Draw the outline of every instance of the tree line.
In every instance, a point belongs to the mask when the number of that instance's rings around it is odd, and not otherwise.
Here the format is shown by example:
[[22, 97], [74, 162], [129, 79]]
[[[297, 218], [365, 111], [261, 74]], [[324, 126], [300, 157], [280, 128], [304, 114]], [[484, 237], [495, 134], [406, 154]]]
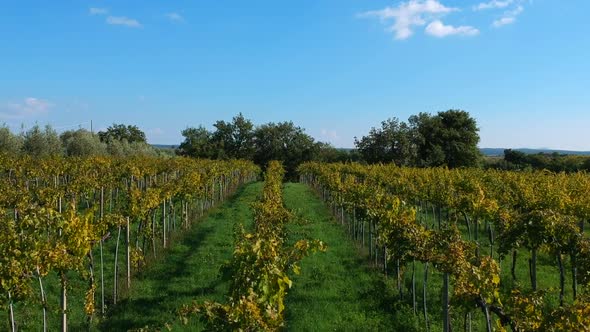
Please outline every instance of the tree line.
[[470, 116], [468, 112], [461, 110], [448, 110], [434, 115], [427, 113], [421, 113], [411, 116], [406, 123], [394, 117], [382, 122], [380, 128], [372, 128], [368, 134], [359, 139], [355, 137], [355, 145], [363, 161], [370, 163], [394, 163], [399, 166], [429, 167], [446, 166], [450, 168], [465, 167], [475, 167], [482, 163], [482, 156], [477, 146], [480, 139], [476, 120]]
[[399, 166], [420, 167], [430, 167], [445, 166], [450, 168], [479, 167], [512, 170], [545, 169], [556, 172], [590, 171], [590, 157], [548, 153], [528, 154], [512, 149], [504, 150], [504, 158], [484, 158], [477, 146], [479, 139], [477, 122], [468, 112], [461, 110], [449, 110], [434, 114], [422, 113], [410, 116], [406, 122], [394, 117], [382, 121], [380, 126], [371, 128], [365, 136], [354, 139], [355, 149], [338, 149], [328, 143], [317, 141], [302, 128], [289, 121], [256, 125], [240, 113], [230, 121], [219, 120], [213, 124], [213, 129], [209, 130], [202, 126], [188, 127], [181, 132], [184, 139], [176, 149], [158, 149], [147, 143], [146, 134], [135, 125], [114, 124], [103, 131], [96, 133], [84, 129], [68, 130], [60, 134], [50, 126], [41, 127], [36, 125], [15, 135], [6, 125], [0, 126], [0, 153], [12, 155], [27, 154], [35, 157], [60, 156], [145, 156], [178, 155], [211, 159], [242, 159], [251, 160], [262, 167], [272, 160], [282, 160], [287, 173], [286, 178], [293, 179], [296, 175], [295, 168], [306, 161], [335, 162], [353, 161], [370, 164], [381, 163], [393, 163]]
[[433, 115], [424, 113], [412, 116], [406, 124], [395, 117], [382, 122], [381, 128], [372, 128], [367, 135], [355, 140], [356, 149], [351, 150], [337, 149], [327, 143], [317, 142], [301, 128], [291, 122], [269, 123], [257, 126], [240, 114], [233, 118], [232, 122], [218, 121], [213, 125], [214, 130], [210, 131], [203, 127], [189, 127], [182, 131], [184, 138], [177, 151], [179, 155], [216, 159], [235, 158], [252, 160], [259, 165], [265, 165], [271, 160], [283, 161], [288, 177], [293, 177], [297, 166], [306, 161], [334, 162], [339, 161], [359, 161], [369, 163], [394, 163], [400, 166], [411, 166], [428, 167], [432, 166], [467, 167], [478, 166], [482, 161], [482, 157], [477, 147], [479, 141], [478, 128], [475, 120], [467, 112], [459, 110], [450, 110]]
[[191, 157], [215, 159], [244, 159], [251, 160], [263, 167], [273, 160], [282, 161], [288, 178], [293, 179], [296, 167], [300, 164], [307, 161], [345, 161], [351, 157], [346, 151], [339, 150], [324, 142], [318, 142], [301, 128], [290, 121], [276, 123], [272, 122], [256, 126], [240, 113], [229, 122], [221, 120], [214, 123], [212, 132], [202, 126], [185, 128], [182, 132], [184, 140], [177, 149], [177, 154]]
[[[446, 166], [450, 168], [482, 165], [482, 157], [477, 147], [479, 140], [477, 122], [464, 110], [449, 110], [438, 114], [421, 113], [411, 116], [406, 123], [396, 118], [391, 118], [382, 122], [380, 128], [372, 128], [366, 136], [355, 138], [355, 149], [337, 149], [328, 143], [317, 141], [302, 128], [289, 121], [256, 125], [240, 113], [230, 121], [219, 120], [213, 124], [213, 131], [202, 126], [188, 127], [180, 132], [185, 139], [174, 152], [178, 155], [211, 159], [242, 159], [251, 160], [262, 167], [272, 160], [279, 160], [284, 164], [287, 178], [294, 179], [297, 166], [308, 161], [335, 162], [355, 161], [367, 163], [394, 163], [399, 166], [415, 166], [419, 167]], [[59, 134], [49, 126], [42, 128], [37, 125], [25, 132], [14, 134], [6, 126], [0, 127], [0, 152], [11, 154], [26, 154], [38, 157], [57, 155], [76, 156], [107, 155], [123, 156], [138, 155], [156, 155], [164, 153], [148, 144], [145, 133], [133, 125], [114, 124], [107, 129], [96, 134], [85, 129], [71, 130]]]
[[49, 125], [42, 127], [36, 125], [29, 129], [18, 134], [13, 133], [6, 125], [0, 127], [0, 153], [11, 155], [28, 155], [41, 158], [52, 156], [104, 156], [108, 155], [121, 157], [128, 156], [157, 156], [165, 153], [160, 150], [154, 148], [147, 143], [145, 133], [136, 126], [119, 124], [114, 124], [103, 131], [94, 133], [83, 128], [65, 131], [60, 134]]
[[590, 156], [582, 155], [577, 155], [561, 154], [557, 152], [547, 153], [541, 152], [533, 154], [527, 154], [519, 150], [506, 149], [502, 160], [490, 163], [488, 167], [497, 169], [510, 170], [521, 170], [544, 169], [556, 172], [566, 172], [568, 173], [580, 171], [590, 171]]

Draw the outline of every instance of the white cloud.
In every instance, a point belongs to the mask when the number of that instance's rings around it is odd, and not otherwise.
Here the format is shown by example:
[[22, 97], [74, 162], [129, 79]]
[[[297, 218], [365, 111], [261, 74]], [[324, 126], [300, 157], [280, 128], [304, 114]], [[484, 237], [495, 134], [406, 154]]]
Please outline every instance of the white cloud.
[[183, 16], [178, 13], [174, 12], [170, 13], [165, 14], [165, 15], [170, 21], [177, 22], [183, 22], [185, 21]]
[[474, 36], [479, 34], [479, 30], [471, 26], [461, 26], [455, 27], [451, 25], [445, 25], [441, 20], [435, 20], [428, 25], [425, 30], [426, 33], [432, 36], [441, 38], [453, 35], [470, 36]]
[[499, 19], [493, 21], [492, 25], [497, 28], [502, 26], [511, 24], [515, 22], [516, 18], [514, 17], [503, 17]]
[[473, 7], [473, 10], [483, 10], [492, 9], [505, 8], [512, 4], [515, 0], [492, 0], [492, 1], [481, 3]]
[[128, 18], [123, 16], [119, 17], [113, 16], [108, 16], [106, 20], [107, 24], [114, 25], [121, 25], [134, 28], [138, 28], [142, 27], [141, 23], [134, 19]]
[[0, 118], [9, 119], [19, 119], [41, 115], [47, 114], [53, 105], [50, 101], [37, 98], [30, 97], [23, 99], [23, 101], [15, 103], [9, 103], [4, 105], [0, 105]]
[[492, 25], [497, 28], [514, 23], [516, 20], [517, 16], [518, 16], [524, 11], [524, 7], [520, 5], [519, 6], [514, 9], [515, 10], [506, 11], [501, 18], [493, 21]]
[[524, 7], [521, 5], [520, 5], [513, 10], [507, 12], [508, 15], [517, 16], [521, 14], [524, 10]]
[[387, 7], [381, 10], [371, 11], [359, 14], [360, 17], [376, 17], [385, 22], [392, 19], [395, 22], [387, 29], [394, 32], [396, 39], [401, 40], [406, 39], [413, 35], [413, 27], [426, 25], [426, 23], [438, 17], [443, 16], [454, 11], [458, 11], [458, 9], [445, 6], [437, 0], [409, 0], [411, 1], [401, 3], [396, 7]]
[[26, 114], [31, 115], [35, 115], [40, 114], [47, 113], [49, 109], [52, 105], [49, 101], [31, 97], [26, 98], [22, 104], [16, 104], [21, 111]]

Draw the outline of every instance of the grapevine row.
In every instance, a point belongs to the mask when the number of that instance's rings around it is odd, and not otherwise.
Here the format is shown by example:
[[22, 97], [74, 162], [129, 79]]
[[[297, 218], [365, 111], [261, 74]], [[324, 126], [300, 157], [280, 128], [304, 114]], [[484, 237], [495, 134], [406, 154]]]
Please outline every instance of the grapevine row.
[[[0, 304], [9, 310], [10, 331], [18, 330], [15, 309], [17, 303], [36, 303], [43, 312], [43, 330], [55, 330], [57, 326], [49, 326], [48, 315], [56, 309], [49, 306], [44, 281], [50, 273], [58, 276], [61, 290], [60, 312], [62, 332], [68, 329], [68, 299], [69, 283], [72, 278], [80, 278], [88, 281], [84, 309], [89, 324], [95, 318], [97, 309], [104, 316], [108, 306], [115, 305], [121, 296], [121, 291], [131, 287], [133, 273], [145, 267], [147, 256], [157, 257], [158, 250], [168, 247], [173, 234], [189, 227], [190, 223], [233, 192], [242, 184], [256, 179], [259, 169], [250, 162], [193, 160], [184, 158], [132, 158], [120, 159], [104, 157], [32, 159], [27, 157], [15, 158], [0, 156]], [[105, 251], [114, 249], [114, 262], [104, 261]], [[106, 274], [112, 275], [111, 291], [107, 290]], [[124, 274], [120, 266], [123, 253]]]
[[[583, 230], [590, 213], [590, 177], [584, 173], [568, 174], [555, 174], [547, 172], [512, 172], [471, 169], [452, 170], [440, 168], [427, 169], [401, 168], [390, 165], [363, 166], [358, 164], [332, 164], [308, 163], [299, 167], [301, 181], [315, 188], [332, 207], [342, 223], [346, 223], [353, 237], [364, 244], [367, 233], [371, 259], [380, 263], [385, 272], [394, 264], [401, 298], [404, 290], [399, 278], [406, 265], [411, 266], [412, 276], [411, 292], [413, 309], [417, 313], [415, 267], [416, 262], [424, 264], [423, 297], [422, 310], [427, 330], [429, 326], [426, 288], [429, 266], [433, 267], [443, 275], [442, 319], [444, 332], [451, 329], [451, 311], [459, 311], [465, 314], [465, 329], [469, 328], [473, 311], [480, 309], [485, 317], [487, 330], [492, 331], [495, 316], [500, 330], [509, 327], [515, 331], [544, 330], [586, 330], [590, 325], [590, 300], [588, 293], [590, 278], [590, 241]], [[556, 259], [556, 272], [560, 275], [559, 306], [547, 309], [544, 297], [552, 290], [537, 288], [537, 256], [540, 251]], [[529, 251], [530, 292], [516, 285], [508, 292], [500, 290], [505, 280], [501, 280], [499, 260], [512, 258], [512, 278], [517, 279], [514, 272], [517, 255], [523, 251]], [[571, 267], [572, 300], [565, 299], [565, 266]], [[489, 247], [482, 247], [480, 227], [484, 227]], [[466, 235], [461, 234], [460, 227], [466, 229]]]
[[245, 331], [278, 331], [284, 326], [284, 299], [292, 285], [288, 272], [299, 273], [298, 262], [309, 253], [325, 249], [325, 245], [320, 241], [299, 240], [292, 246], [286, 245], [286, 223], [292, 218], [292, 214], [283, 206], [282, 183], [285, 172], [280, 162], [273, 161], [269, 163], [265, 176], [265, 183], [261, 199], [253, 204], [254, 216], [254, 233], [248, 233], [242, 228], [239, 233], [230, 267], [232, 278], [230, 284], [229, 298], [226, 304], [208, 302], [182, 307], [181, 314], [186, 319], [191, 314], [198, 313], [205, 320], [210, 330]]

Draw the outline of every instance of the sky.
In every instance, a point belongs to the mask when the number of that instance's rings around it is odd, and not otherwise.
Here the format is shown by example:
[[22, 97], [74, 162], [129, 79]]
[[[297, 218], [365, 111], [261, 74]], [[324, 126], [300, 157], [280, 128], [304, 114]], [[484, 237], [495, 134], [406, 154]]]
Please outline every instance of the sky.
[[364, 0], [150, 0], [1, 0], [0, 5], [0, 121], [16, 132], [38, 125], [49, 124], [59, 131], [82, 127], [102, 130], [114, 123], [135, 124], [145, 131], [151, 144], [180, 144], [182, 129], [202, 125], [210, 129], [216, 120], [230, 121], [239, 112], [256, 124], [291, 120], [315, 138], [338, 147], [354, 147], [354, 140], [389, 118], [405, 119], [420, 112], [433, 113], [450, 109], [467, 110], [477, 121], [481, 135], [480, 147], [518, 147], [590, 150], [590, 25], [588, 0], [420, 0], [398, 1]]

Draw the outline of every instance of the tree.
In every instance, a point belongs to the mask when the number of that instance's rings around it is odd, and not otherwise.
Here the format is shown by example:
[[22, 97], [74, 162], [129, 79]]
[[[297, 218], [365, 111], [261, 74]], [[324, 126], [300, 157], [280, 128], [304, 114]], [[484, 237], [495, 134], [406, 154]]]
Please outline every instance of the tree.
[[177, 151], [177, 154], [185, 156], [189, 156], [199, 158], [211, 158], [214, 152], [212, 148], [211, 135], [212, 135], [208, 130], [201, 126], [197, 128], [188, 128], [184, 129], [181, 133], [185, 139], [180, 145]]
[[425, 113], [421, 113], [417, 115], [410, 117], [409, 122], [412, 129], [417, 134], [414, 138], [417, 147], [418, 155], [418, 165], [427, 167], [434, 166], [447, 166], [451, 168], [462, 167], [470, 167], [477, 166], [482, 158], [477, 146], [479, 142], [478, 128], [475, 120], [470, 116], [468, 112], [460, 110], [449, 110], [444, 112], [440, 112], [435, 116]]
[[107, 145], [100, 140], [99, 136], [85, 129], [81, 129], [77, 130], [71, 130], [63, 132], [60, 137], [65, 150], [65, 154], [69, 156], [88, 156], [103, 155], [107, 154]]
[[240, 113], [239, 115], [233, 118], [232, 126], [233, 134], [233, 142], [232, 149], [233, 157], [237, 159], [252, 159], [254, 155], [255, 151], [254, 140], [254, 127], [253, 123], [249, 120], [244, 118], [244, 116]]
[[146, 136], [144, 132], [140, 130], [137, 126], [134, 125], [114, 124], [112, 126], [108, 127], [106, 131], [100, 131], [98, 134], [101, 141], [107, 143], [113, 140], [121, 141], [125, 140], [130, 143], [136, 142], [140, 142], [147, 143]]
[[5, 124], [0, 127], [0, 153], [4, 153], [12, 155], [16, 155], [20, 153], [23, 143], [23, 137], [16, 135], [15, 136]]
[[132, 142], [130, 143], [125, 139], [121, 140], [114, 140], [110, 141], [107, 145], [107, 151], [110, 155], [119, 157], [140, 156], [158, 156], [160, 155], [157, 150], [150, 145], [144, 142]]
[[267, 165], [269, 161], [274, 160], [282, 161], [287, 173], [286, 177], [290, 179], [294, 179], [296, 175], [296, 167], [303, 162], [313, 160], [320, 148], [314, 141], [312, 137], [305, 133], [303, 129], [294, 125], [293, 122], [282, 122], [280, 123], [270, 123], [259, 126], [254, 133], [255, 152], [254, 159], [255, 163], [262, 166]]
[[213, 126], [217, 129], [212, 133], [211, 142], [217, 152], [216, 158], [221, 159], [233, 158], [236, 159], [252, 159], [254, 155], [254, 141], [253, 143], [254, 134], [253, 130], [254, 126], [250, 120], [244, 118], [244, 116], [240, 113], [232, 119], [232, 122], [218, 121]]
[[252, 160], [255, 154], [254, 135], [254, 125], [240, 113], [232, 119], [232, 122], [226, 122], [222, 120], [217, 121], [214, 125], [216, 131], [210, 132], [200, 125], [198, 128], [188, 128], [182, 131], [182, 135], [186, 138], [179, 147], [177, 153], [183, 155], [201, 158], [228, 159], [243, 159]]
[[343, 156], [334, 148], [326, 144], [316, 143], [312, 137], [306, 134], [302, 128], [295, 126], [292, 122], [270, 123], [256, 127], [240, 113], [232, 119], [232, 122], [218, 121], [214, 124], [215, 129], [212, 133], [203, 127], [193, 128], [187, 128], [181, 132], [185, 138], [176, 152], [181, 155], [203, 158], [226, 159], [232, 158], [252, 160], [263, 168], [272, 160], [282, 161], [287, 172], [287, 178], [295, 179], [295, 169], [302, 162], [324, 158], [331, 161], [339, 158], [345, 160]]
[[45, 157], [59, 155], [63, 155], [63, 148], [57, 132], [50, 126], [46, 125], [43, 131], [37, 124], [24, 134], [23, 152], [34, 157]]
[[214, 125], [215, 130], [211, 132], [201, 126], [197, 128], [186, 128], [182, 133], [184, 140], [175, 153], [181, 155], [201, 158], [224, 159], [241, 159], [252, 160], [263, 168], [272, 160], [282, 161], [287, 172], [287, 178], [294, 179], [296, 174], [296, 168], [300, 163], [311, 160], [324, 161], [343, 161], [358, 160], [358, 155], [338, 150], [325, 143], [315, 142], [313, 138], [304, 132], [302, 128], [295, 126], [292, 122], [270, 123], [255, 127], [251, 121], [247, 119], [240, 113], [229, 122], [223, 121], [217, 121]]
[[413, 132], [409, 126], [405, 123], [400, 121], [396, 118], [391, 118], [381, 123], [381, 128], [372, 128], [367, 136], [364, 136], [359, 140], [355, 138], [355, 145], [359, 153], [362, 155], [363, 159], [369, 163], [387, 163], [392, 162], [399, 166], [408, 166], [413, 165], [416, 158], [416, 149], [413, 140]]
[[445, 154], [441, 147], [441, 143], [433, 132], [440, 132], [440, 123], [432, 116], [430, 114], [421, 112], [417, 115], [411, 116], [408, 121], [411, 128], [416, 132], [414, 137], [417, 148], [417, 156], [416, 165], [422, 167], [439, 166], [444, 164]]
[[443, 145], [443, 149], [445, 153], [445, 161], [446, 165], [452, 168], [457, 167], [468, 167], [477, 166], [480, 160], [481, 155], [477, 146], [479, 142], [480, 138], [478, 133], [479, 129], [475, 120], [467, 112], [460, 110], [450, 110], [445, 112], [439, 112], [437, 116], [440, 118], [443, 130], [441, 134]]
[[504, 160], [515, 165], [521, 165], [521, 166], [528, 163], [527, 159], [527, 155], [523, 152], [516, 150], [509, 149], [505, 149], [504, 152]]
[[158, 155], [158, 151], [147, 143], [146, 136], [144, 132], [140, 130], [137, 126], [133, 125], [114, 124], [106, 130], [98, 133], [101, 141], [102, 142], [107, 144], [107, 152], [114, 156], [119, 156], [123, 157], [128, 156], [154, 156]]

